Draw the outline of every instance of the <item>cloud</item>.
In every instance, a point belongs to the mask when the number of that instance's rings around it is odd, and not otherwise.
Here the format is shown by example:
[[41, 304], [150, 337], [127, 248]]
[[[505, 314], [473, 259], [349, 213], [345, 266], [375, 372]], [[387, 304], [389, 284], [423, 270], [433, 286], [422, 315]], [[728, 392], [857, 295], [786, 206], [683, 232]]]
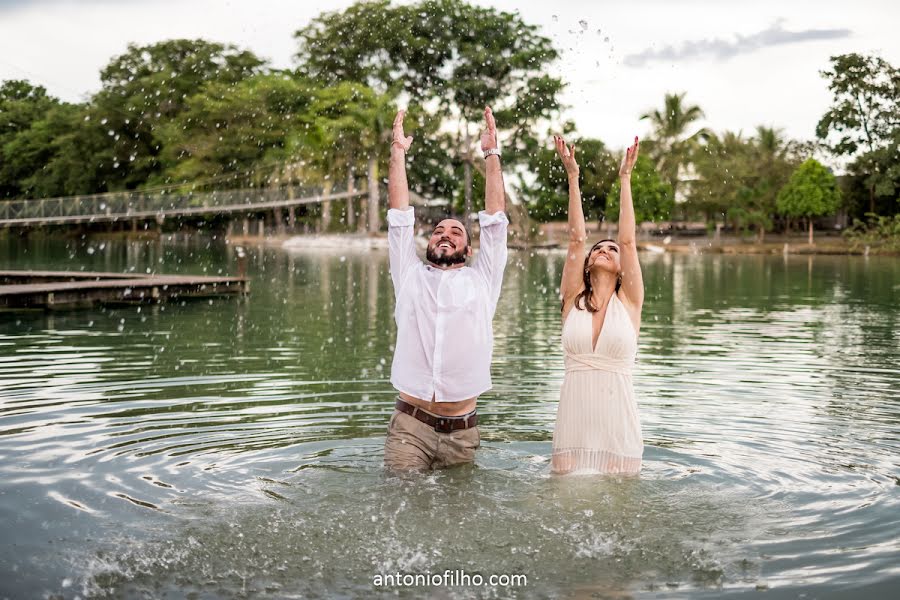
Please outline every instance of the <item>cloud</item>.
[[[65, 4], [82, 7], [86, 4], [113, 4], [122, 3], [115, 0], [0, 0], [0, 13], [10, 13], [39, 6], [46, 7]], [[127, 0], [132, 3], [146, 3], [148, 0]]]
[[801, 31], [790, 31], [783, 28], [779, 21], [767, 29], [747, 36], [737, 35], [733, 41], [718, 38], [683, 42], [679, 47], [669, 45], [659, 50], [647, 49], [639, 53], [627, 55], [624, 59], [624, 64], [633, 67], [639, 67], [655, 61], [664, 62], [682, 61], [706, 58], [725, 60], [741, 54], [749, 53], [768, 47], [821, 40], [837, 39], [849, 37], [853, 33], [848, 29], [813, 29]]

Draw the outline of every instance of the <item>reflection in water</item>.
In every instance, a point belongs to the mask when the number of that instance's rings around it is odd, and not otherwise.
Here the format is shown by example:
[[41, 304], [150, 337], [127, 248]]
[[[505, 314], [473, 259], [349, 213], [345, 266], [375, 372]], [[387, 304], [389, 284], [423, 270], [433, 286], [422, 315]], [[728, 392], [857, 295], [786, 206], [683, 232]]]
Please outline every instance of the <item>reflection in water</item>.
[[[527, 589], [447, 590], [447, 596], [524, 596], [735, 595], [768, 588], [768, 595], [871, 593], [896, 596], [900, 484], [900, 374], [898, 370], [897, 260], [838, 257], [649, 255], [642, 257], [647, 292], [635, 381], [647, 446], [641, 478], [549, 477], [547, 460], [563, 368], [557, 290], [563, 256], [546, 250], [512, 253], [495, 323], [494, 389], [480, 400], [483, 442], [477, 466], [411, 478], [387, 477], [381, 470], [381, 446], [394, 395], [388, 380], [394, 333], [393, 296], [384, 251], [304, 252], [251, 249], [251, 298], [56, 313], [22, 312], [0, 315], [0, 522], [0, 595], [31, 596], [37, 590], [66, 595], [280, 596], [395, 595], [371, 586], [375, 573], [393, 570], [528, 574]], [[218, 240], [180, 237], [174, 242], [0, 242], [3, 268], [71, 268], [199, 273], [234, 273], [234, 252]]]

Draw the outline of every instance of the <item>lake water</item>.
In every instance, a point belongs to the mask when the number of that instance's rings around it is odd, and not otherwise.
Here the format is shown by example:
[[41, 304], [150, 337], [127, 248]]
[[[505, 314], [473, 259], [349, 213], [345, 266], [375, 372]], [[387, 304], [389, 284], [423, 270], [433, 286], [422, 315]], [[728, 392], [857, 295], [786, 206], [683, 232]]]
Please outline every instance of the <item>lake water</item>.
[[[548, 457], [563, 367], [556, 293], [563, 257], [559, 252], [512, 252], [495, 323], [494, 388], [480, 399], [482, 442], [476, 466], [405, 477], [388, 476], [381, 468], [383, 438], [395, 395], [388, 381], [394, 334], [392, 290], [384, 251], [287, 251], [250, 248], [251, 296], [143, 307], [0, 313], [0, 597], [381, 597], [649, 597], [900, 598], [900, 262], [893, 258], [642, 255], [647, 293], [635, 381], [646, 445], [640, 478], [550, 476]], [[160, 242], [0, 241], [0, 268], [235, 273], [234, 250], [216, 239], [184, 238]], [[399, 573], [441, 574], [448, 570], [472, 575], [526, 575], [528, 585], [376, 586], [378, 576]]]

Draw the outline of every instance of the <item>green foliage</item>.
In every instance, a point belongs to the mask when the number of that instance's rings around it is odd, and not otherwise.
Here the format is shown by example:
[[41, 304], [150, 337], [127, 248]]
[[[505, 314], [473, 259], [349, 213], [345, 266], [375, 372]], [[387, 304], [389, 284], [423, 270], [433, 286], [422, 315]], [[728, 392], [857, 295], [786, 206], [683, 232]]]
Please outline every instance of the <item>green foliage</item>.
[[188, 97], [182, 111], [159, 131], [163, 149], [162, 159], [166, 169], [157, 183], [183, 183], [215, 179], [224, 187], [239, 187], [248, 183], [254, 165], [262, 162], [285, 159], [287, 145], [301, 146], [313, 125], [310, 108], [316, 99], [317, 88], [308, 82], [281, 75], [271, 74], [251, 77], [235, 84], [214, 82], [206, 85], [201, 92]]
[[893, 251], [900, 251], [900, 213], [890, 217], [869, 213], [867, 222], [855, 218], [852, 225], [844, 231], [844, 235], [848, 240], [853, 248], [857, 249], [863, 246], [872, 246], [879, 247]]
[[690, 182], [687, 206], [706, 215], [707, 219], [714, 220], [720, 215], [737, 229], [746, 231], [752, 228], [760, 234], [772, 228], [778, 191], [787, 183], [791, 174], [808, 150], [801, 144], [785, 140], [777, 129], [759, 126], [753, 138], [745, 138], [739, 133], [708, 134], [706, 143], [695, 151], [692, 161], [696, 178]]
[[[401, 4], [376, 0], [321, 14], [296, 34], [298, 66], [294, 73], [272, 71], [256, 56], [233, 46], [200, 40], [171, 40], [143, 46], [132, 45], [101, 70], [102, 89], [84, 104], [64, 103], [24, 80], [0, 83], [0, 198], [58, 196], [144, 188], [167, 183], [229, 187], [268, 184], [283, 176], [308, 182], [342, 182], [371, 164], [383, 174], [395, 99], [408, 99], [407, 132], [416, 138], [407, 160], [411, 188], [422, 196], [447, 199], [461, 210], [467, 173], [472, 176], [474, 196], [479, 198], [485, 181], [479, 172], [478, 142], [483, 105], [492, 104], [500, 128], [505, 170], [533, 215], [541, 220], [564, 219], [568, 203], [566, 178], [544, 130], [558, 115], [562, 81], [551, 68], [558, 56], [552, 42], [518, 15], [457, 0], [419, 0]], [[807, 216], [834, 212], [833, 178], [800, 162], [812, 154], [809, 147], [785, 139], [778, 129], [759, 127], [751, 137], [728, 132], [716, 135], [697, 127], [704, 112], [681, 94], [666, 94], [662, 106], [641, 116], [652, 124], [652, 139], [646, 139], [632, 180], [638, 220], [670, 219], [676, 192], [685, 217], [698, 214], [761, 234], [774, 225], [776, 213]], [[816, 134], [849, 163], [841, 184], [849, 214], [898, 212], [900, 202], [900, 73], [879, 57], [848, 54], [832, 58], [830, 70], [823, 72], [834, 98], [818, 125]], [[577, 140], [586, 218], [618, 217], [617, 162], [600, 140]], [[565, 122], [562, 132], [571, 134], [576, 125]]]
[[318, 90], [315, 94], [310, 110], [312, 125], [312, 135], [295, 137], [293, 146], [296, 154], [307, 157], [311, 162], [319, 165], [319, 170], [324, 173], [344, 174], [350, 171], [363, 171], [369, 158], [384, 153], [380, 152], [389, 142], [395, 107], [389, 95], [376, 93], [372, 88], [358, 83], [344, 82]]
[[115, 160], [111, 151], [106, 126], [100, 122], [91, 106], [62, 103], [48, 96], [43, 88], [20, 81], [8, 81], [0, 89], [0, 112], [3, 116], [4, 126], [0, 135], [0, 189], [3, 197], [11, 198], [61, 196], [107, 191], [107, 178], [113, 171]]
[[455, 176], [459, 166], [476, 149], [484, 105], [491, 104], [504, 139], [504, 163], [515, 164], [525, 160], [523, 150], [534, 137], [536, 122], [552, 117], [559, 108], [557, 97], [564, 84], [546, 71], [558, 55], [551, 41], [515, 14], [472, 5], [459, 0], [423, 0], [411, 5], [394, 5], [387, 1], [359, 2], [342, 11], [322, 14], [297, 33], [299, 71], [311, 79], [333, 85], [346, 81], [362, 83], [386, 95], [407, 94], [411, 105], [428, 114], [425, 120], [438, 123], [424, 131], [409, 130], [417, 138], [414, 146], [439, 144], [446, 152], [441, 175], [434, 173], [436, 165], [430, 165], [421, 174], [416, 163], [410, 161], [410, 183], [436, 193], [448, 182], [454, 182], [450, 196], [458, 195], [463, 178]]
[[[534, 182], [522, 187], [522, 197], [526, 201], [530, 217], [541, 221], [566, 220], [568, 210], [568, 186], [566, 173], [554, 148], [538, 148], [532, 155], [528, 163], [528, 171], [536, 176]], [[606, 199], [617, 177], [618, 165], [615, 159], [600, 140], [592, 139], [575, 140], [577, 158], [580, 168], [580, 184], [584, 212], [586, 221], [600, 220], [603, 215], [606, 207]]]
[[868, 193], [868, 205], [871, 212], [887, 212], [896, 213], [900, 208], [900, 125], [893, 131], [893, 136], [885, 141], [884, 145], [872, 151], [863, 153], [854, 160], [848, 167], [849, 172], [860, 179]]
[[851, 205], [867, 204], [870, 213], [881, 207], [894, 213], [900, 210], [900, 109], [900, 71], [882, 58], [851, 53], [831, 58], [832, 69], [820, 73], [829, 81], [829, 89], [833, 95], [831, 107], [817, 124], [816, 132], [818, 137], [827, 143], [833, 154], [853, 159], [849, 166], [850, 172], [863, 178], [868, 194], [865, 203], [850, 201]]
[[655, 109], [642, 114], [640, 118], [649, 120], [653, 129], [652, 138], [644, 143], [645, 154], [652, 159], [664, 181], [672, 187], [674, 193], [678, 189], [680, 173], [690, 164], [692, 155], [708, 135], [707, 130], [701, 128], [688, 136], [688, 130], [695, 122], [704, 117], [702, 109], [696, 105], [686, 105], [684, 101], [686, 93], [677, 94], [665, 94], [663, 111]]
[[894, 130], [899, 126], [898, 119], [900, 112], [900, 72], [886, 61], [878, 57], [852, 53], [831, 58], [832, 70], [820, 72], [822, 76], [829, 80], [829, 89], [833, 95], [832, 106], [820, 120], [816, 128], [817, 137], [824, 140], [831, 140], [831, 149], [838, 155], [855, 155], [859, 150], [872, 151], [894, 135]]
[[[632, 196], [635, 212], [635, 218], [637, 223], [649, 221], [655, 222], [670, 219], [674, 205], [674, 195], [670, 185], [662, 181], [649, 158], [640, 154], [636, 163], [631, 177], [632, 187]], [[618, 222], [620, 206], [619, 201], [620, 185], [617, 179], [607, 196], [607, 202], [606, 219]]]
[[218, 94], [259, 71], [264, 63], [251, 53], [239, 50], [233, 46], [200, 40], [175, 39], [144, 46], [129, 45], [127, 52], [113, 59], [101, 72], [102, 89], [92, 100], [93, 113], [107, 129], [116, 167], [110, 177], [110, 189], [136, 188], [156, 179], [163, 167], [159, 156], [163, 149], [162, 130], [187, 108], [189, 98], [201, 92], [206, 84], [216, 84]]
[[841, 197], [834, 175], [826, 168], [814, 159], [810, 158], [800, 165], [791, 176], [787, 184], [779, 191], [776, 202], [778, 212], [790, 217], [813, 217], [834, 214], [840, 206]]
[[38, 169], [45, 159], [41, 152], [36, 150], [29, 153], [29, 156], [21, 156], [16, 139], [31, 128], [34, 123], [45, 117], [50, 110], [59, 105], [59, 101], [46, 95], [45, 88], [20, 80], [9, 80], [0, 85], [0, 197], [7, 198], [22, 196], [22, 180]]

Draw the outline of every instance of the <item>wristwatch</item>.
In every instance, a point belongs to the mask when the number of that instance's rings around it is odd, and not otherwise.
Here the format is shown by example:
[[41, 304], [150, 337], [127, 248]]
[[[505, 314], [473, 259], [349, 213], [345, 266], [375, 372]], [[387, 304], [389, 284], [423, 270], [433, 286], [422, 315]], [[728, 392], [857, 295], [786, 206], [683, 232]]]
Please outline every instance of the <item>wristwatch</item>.
[[486, 160], [489, 156], [493, 155], [497, 155], [499, 157], [501, 154], [499, 148], [492, 148], [485, 151], [484, 152], [484, 157]]

